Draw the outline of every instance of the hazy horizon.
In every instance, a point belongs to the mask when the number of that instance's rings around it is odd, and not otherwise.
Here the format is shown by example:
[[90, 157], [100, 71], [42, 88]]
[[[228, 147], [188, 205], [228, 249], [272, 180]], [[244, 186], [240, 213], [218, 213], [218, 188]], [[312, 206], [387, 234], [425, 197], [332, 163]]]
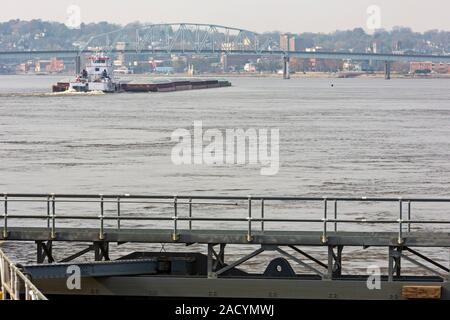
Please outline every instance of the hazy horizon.
[[[339, 30], [347, 30], [361, 27], [367, 30], [367, 22], [369, 18], [367, 10], [372, 4], [380, 7], [380, 27], [389, 31], [396, 26], [408, 27], [418, 32], [422, 32], [435, 29], [450, 31], [450, 21], [446, 16], [450, 8], [450, 4], [442, 0], [430, 0], [426, 2], [426, 7], [423, 1], [413, 0], [406, 2], [382, 0], [348, 0], [340, 3], [330, 0], [301, 1], [289, 0], [250, 0], [246, 1], [230, 0], [219, 3], [203, 0], [195, 0], [189, 1], [176, 0], [154, 3], [142, 0], [130, 0], [126, 2], [117, 2], [98, 0], [94, 3], [87, 0], [63, 0], [56, 2], [48, 0], [42, 0], [38, 2], [31, 2], [23, 0], [17, 0], [10, 3], [4, 3], [0, 12], [0, 21], [4, 22], [13, 19], [29, 20], [34, 19], [39, 19], [66, 23], [69, 17], [67, 10], [72, 4], [80, 7], [81, 11], [81, 22], [87, 23], [105, 21], [122, 25], [138, 21], [142, 23], [165, 23], [185, 22], [217, 24], [241, 28], [259, 32], [279, 31], [300, 33], [305, 32], [320, 32], [327, 33]], [[430, 12], [429, 16], [424, 16], [424, 12]]]

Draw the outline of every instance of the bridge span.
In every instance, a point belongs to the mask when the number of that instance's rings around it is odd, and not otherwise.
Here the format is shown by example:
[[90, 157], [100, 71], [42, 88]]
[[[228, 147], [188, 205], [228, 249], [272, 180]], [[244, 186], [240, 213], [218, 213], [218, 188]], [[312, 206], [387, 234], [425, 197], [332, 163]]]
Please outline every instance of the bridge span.
[[409, 62], [414, 61], [421, 62], [450, 63], [450, 55], [400, 54], [350, 52], [282, 50], [279, 39], [272, 39], [270, 35], [258, 33], [244, 29], [211, 24], [185, 23], [163, 23], [144, 26], [127, 26], [123, 28], [102, 34], [86, 35], [78, 40], [76, 49], [64, 50], [10, 51], [0, 51], [0, 60], [15, 59], [19, 57], [25, 59], [39, 58], [44, 59], [54, 57], [76, 59], [76, 65], [80, 66], [80, 56], [92, 54], [101, 50], [108, 54], [147, 55], [177, 54], [182, 55], [217, 55], [224, 54], [228, 55], [243, 54], [263, 56], [269, 55], [278, 56], [284, 61], [284, 77], [289, 78], [289, 59], [293, 57], [307, 59], [319, 59], [371, 61], [384, 61], [386, 68], [386, 78], [390, 77], [390, 66], [392, 62], [401, 61]]
[[[405, 54], [387, 54], [365, 53], [318, 51], [314, 52], [308, 51], [291, 51], [287, 52], [279, 50], [235, 50], [213, 49], [204, 49], [200, 51], [192, 49], [143, 49], [139, 50], [129, 49], [120, 50], [112, 49], [108, 52], [113, 54], [117, 53], [131, 55], [150, 55], [174, 54], [185, 55], [215, 55], [219, 54], [232, 55], [241, 54], [250, 55], [265, 56], [269, 55], [274, 56], [278, 56], [284, 61], [284, 77], [289, 79], [289, 58], [294, 57], [304, 59], [350, 60], [363, 61], [381, 61], [385, 62], [386, 79], [390, 79], [390, 73], [391, 63], [399, 61], [410, 62], [450, 63], [450, 55], [427, 55]], [[84, 50], [80, 52], [76, 50], [50, 50], [48, 51], [6, 51], [0, 52], [0, 59], [13, 59], [19, 57], [26, 59], [31, 59], [36, 58], [47, 59], [52, 57], [65, 58], [73, 58], [78, 66], [80, 65], [80, 59], [82, 55], [91, 55], [99, 51], [97, 50]]]
[[[271, 55], [283, 57], [287, 56], [305, 59], [319, 59], [342, 60], [366, 60], [395, 62], [399, 61], [414, 62], [419, 62], [450, 63], [450, 55], [428, 55], [408, 54], [366, 53], [344, 52], [320, 51], [310, 52], [312, 51], [290, 51], [288, 52], [280, 50], [262, 50], [258, 51], [252, 50], [244, 50], [204, 49], [200, 51], [191, 49], [140, 49], [142, 50], [127, 49], [121, 50], [113, 49], [108, 52], [114, 53], [123, 53], [131, 55], [144, 54], [154, 55], [161, 54], [211, 55], [214, 54], [226, 54], [233, 55], [238, 54]], [[75, 58], [80, 55], [84, 54], [89, 55], [98, 52], [98, 50], [84, 50], [80, 52], [76, 50], [43, 50], [39, 51], [0, 51], [0, 58], [14, 58], [18, 57], [29, 58], [48, 58], [52, 57], [67, 58]]]

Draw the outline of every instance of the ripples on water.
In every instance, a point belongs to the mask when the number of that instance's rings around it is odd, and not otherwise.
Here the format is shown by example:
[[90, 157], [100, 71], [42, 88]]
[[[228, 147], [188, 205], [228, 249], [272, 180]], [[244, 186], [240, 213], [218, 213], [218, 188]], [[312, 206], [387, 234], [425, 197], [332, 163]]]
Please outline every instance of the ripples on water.
[[[163, 194], [278, 195], [329, 196], [449, 197], [450, 174], [450, 82], [443, 80], [313, 79], [293, 79], [287, 82], [277, 78], [234, 78], [232, 88], [152, 94], [49, 94], [51, 84], [60, 79], [53, 77], [1, 76], [0, 81], [0, 185], [2, 190], [9, 192], [108, 193]], [[170, 135], [177, 128], [191, 128], [194, 120], [202, 120], [204, 128], [280, 128], [280, 148], [281, 168], [277, 176], [260, 176], [258, 167], [244, 166], [175, 166], [170, 161], [171, 148]], [[361, 206], [343, 209], [342, 213], [354, 218], [367, 217], [369, 211], [378, 218], [391, 219], [397, 216], [397, 207]], [[268, 215], [291, 216], [294, 212], [311, 218], [321, 214], [320, 208], [301, 207], [292, 209], [277, 205]], [[375, 262], [388, 254], [384, 251], [345, 248], [351, 258], [369, 257]], [[416, 208], [415, 214], [419, 217], [448, 218], [446, 208]], [[245, 214], [244, 208], [210, 208], [205, 214]], [[430, 255], [448, 264], [448, 253], [432, 251]], [[138, 214], [148, 214], [152, 209], [141, 206], [131, 210]], [[118, 253], [126, 253], [135, 249], [130, 246], [122, 246]], [[325, 251], [320, 248], [311, 251], [324, 258]], [[28, 254], [17, 258], [32, 260], [32, 246]], [[364, 269], [366, 262], [362, 262], [354, 267]], [[150, 249], [151, 245], [140, 245], [139, 249]]]

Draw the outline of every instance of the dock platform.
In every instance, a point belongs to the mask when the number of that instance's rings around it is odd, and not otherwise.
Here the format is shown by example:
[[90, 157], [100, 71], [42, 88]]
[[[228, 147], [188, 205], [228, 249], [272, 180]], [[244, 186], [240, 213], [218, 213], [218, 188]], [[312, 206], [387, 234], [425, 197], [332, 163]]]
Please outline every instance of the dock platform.
[[[187, 298], [202, 297], [303, 299], [450, 299], [450, 281], [448, 259], [450, 244], [450, 219], [445, 219], [450, 205], [450, 199], [430, 198], [276, 197], [249, 196], [245, 197], [211, 196], [131, 195], [5, 194], [0, 198], [3, 208], [0, 241], [32, 242], [36, 243], [36, 263], [22, 266], [22, 270], [45, 296], [52, 298], [75, 295], [82, 296], [175, 297]], [[351, 260], [343, 259], [346, 247], [377, 248], [386, 249], [386, 272], [364, 275], [344, 272], [344, 263], [352, 264]], [[110, 243], [137, 243], [172, 244], [182, 246], [182, 252], [136, 252], [110, 261]], [[57, 262], [53, 254], [55, 242], [78, 243], [90, 243], [85, 249], [71, 254]], [[247, 272], [241, 266], [264, 252], [273, 257], [262, 273]], [[83, 286], [78, 290], [69, 290], [66, 285], [67, 277], [66, 269], [74, 265], [80, 266]], [[230, 245], [248, 248], [240, 258], [230, 261], [226, 253]], [[327, 259], [322, 261], [307, 249], [322, 247], [328, 251]], [[76, 259], [90, 252], [94, 252], [94, 261], [77, 263]], [[402, 262], [414, 265], [417, 269], [414, 274], [407, 274], [402, 267]], [[204, 246], [205, 252], [200, 253], [189, 250], [193, 244]], [[432, 248], [438, 252], [431, 258], [422, 251]]]

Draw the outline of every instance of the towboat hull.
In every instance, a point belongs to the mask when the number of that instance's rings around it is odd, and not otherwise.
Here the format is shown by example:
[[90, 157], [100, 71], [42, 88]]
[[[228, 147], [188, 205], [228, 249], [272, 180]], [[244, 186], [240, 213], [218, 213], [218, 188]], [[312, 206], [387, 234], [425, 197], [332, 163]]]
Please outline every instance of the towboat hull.
[[115, 83], [111, 81], [105, 81], [103, 82], [76, 82], [70, 83], [69, 87], [69, 91], [70, 90], [78, 92], [87, 92], [98, 91], [108, 93], [116, 92], [117, 91], [117, 87]]

